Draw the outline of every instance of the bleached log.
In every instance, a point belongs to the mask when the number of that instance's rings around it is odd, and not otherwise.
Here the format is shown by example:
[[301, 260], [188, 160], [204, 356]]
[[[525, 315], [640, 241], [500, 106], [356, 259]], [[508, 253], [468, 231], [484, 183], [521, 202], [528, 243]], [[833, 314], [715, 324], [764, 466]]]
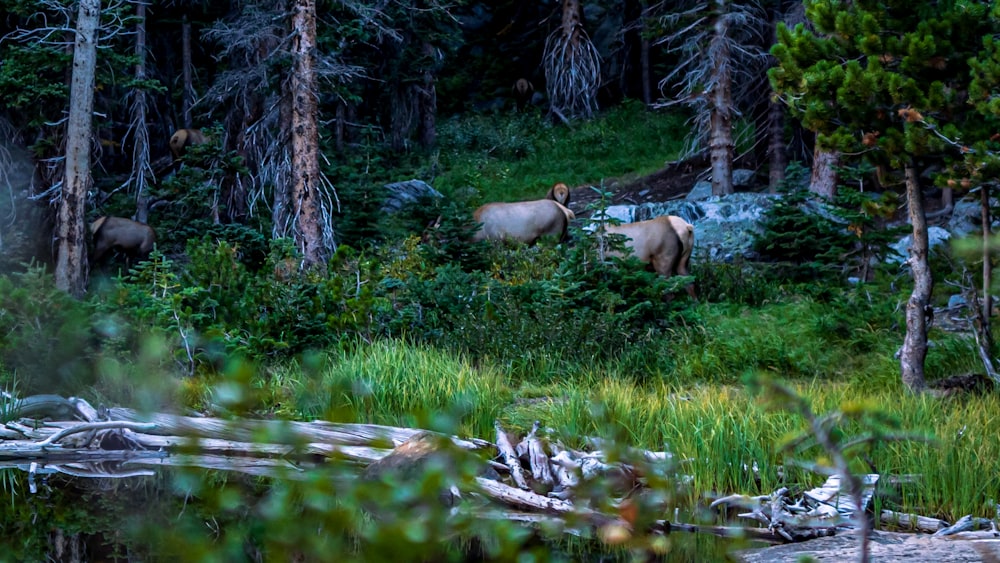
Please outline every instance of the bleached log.
[[84, 432], [97, 431], [116, 429], [128, 429], [134, 431], [144, 432], [152, 429], [156, 426], [148, 423], [138, 423], [123, 421], [110, 421], [106, 422], [89, 422], [77, 424], [71, 427], [62, 429], [41, 441], [39, 445], [44, 447], [53, 444], [66, 437], [75, 434]]
[[537, 431], [540, 424], [537, 420], [533, 426], [531, 433], [526, 437], [529, 460], [533, 478], [536, 482], [546, 487], [552, 487], [554, 483], [554, 479], [549, 464], [549, 460], [544, 451], [544, 447], [541, 441], [537, 436]]
[[[397, 447], [415, 434], [426, 430], [377, 425], [332, 423], [325, 421], [302, 422], [296, 421], [252, 420], [228, 420], [207, 417], [201, 418], [159, 413], [142, 414], [135, 410], [115, 407], [108, 410], [109, 419], [139, 422], [150, 422], [156, 424], [156, 429], [148, 432], [159, 435], [180, 436], [191, 435], [248, 442], [258, 440], [263, 436], [273, 443], [320, 442], [352, 446], [369, 446], [384, 441], [388, 447]], [[476, 449], [491, 445], [483, 440], [469, 440], [451, 437], [454, 444], [466, 449]]]
[[934, 532], [933, 536], [947, 536], [956, 534], [962, 532], [976, 531], [990, 526], [991, 522], [989, 519], [973, 517], [969, 514], [961, 518], [954, 524], [941, 529]]
[[521, 489], [528, 490], [529, 488], [525, 478], [523, 469], [517, 455], [506, 434], [498, 420], [495, 421], [496, 439], [496, 446], [505, 463], [509, 467], [511, 477], [515, 484]]
[[811, 516], [835, 517], [842, 516], [849, 517], [855, 514], [864, 512], [874, 494], [874, 489], [880, 478], [879, 474], [869, 474], [862, 476], [863, 489], [860, 512], [849, 493], [844, 490], [840, 475], [831, 475], [821, 487], [812, 489], [804, 493], [805, 497], [816, 501], [819, 505], [816, 510]]
[[897, 512], [883, 509], [879, 516], [881, 522], [891, 524], [905, 530], [913, 530], [928, 533], [934, 533], [940, 530], [948, 527], [948, 523], [944, 520], [908, 513]]
[[207, 438], [160, 436], [143, 434], [134, 436], [135, 440], [144, 447], [155, 449], [161, 448], [168, 451], [187, 451], [195, 448], [200, 453], [220, 456], [228, 454], [232, 456], [273, 456], [290, 457], [296, 455], [314, 455], [328, 457], [339, 457], [353, 462], [368, 463], [379, 460], [389, 454], [392, 450], [362, 446], [347, 446], [315, 442], [304, 444], [300, 446], [283, 444], [266, 444], [251, 442], [244, 442]]
[[570, 502], [545, 496], [533, 492], [518, 489], [497, 481], [481, 477], [477, 477], [478, 492], [496, 501], [517, 509], [532, 510], [564, 516], [575, 516], [588, 523], [595, 526], [602, 526], [614, 524], [630, 528], [629, 524], [620, 518], [585, 508], [579, 508]]
[[553, 471], [553, 475], [557, 488], [568, 489], [574, 487], [579, 484], [580, 474], [580, 466], [578, 462], [572, 458], [570, 453], [559, 445], [554, 443], [550, 443], [549, 448], [552, 454], [550, 460]]

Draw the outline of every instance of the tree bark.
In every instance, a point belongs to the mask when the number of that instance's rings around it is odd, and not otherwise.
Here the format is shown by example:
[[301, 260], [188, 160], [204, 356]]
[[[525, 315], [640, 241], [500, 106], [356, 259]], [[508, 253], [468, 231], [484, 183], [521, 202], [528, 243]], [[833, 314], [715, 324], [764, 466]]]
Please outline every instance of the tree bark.
[[144, 223], [148, 223], [149, 200], [146, 191], [147, 172], [151, 172], [149, 141], [149, 136], [147, 124], [148, 102], [145, 87], [140, 84], [146, 80], [146, 3], [141, 0], [136, 3], [136, 57], [135, 76], [140, 85], [134, 89], [133, 122], [133, 175], [136, 192], [136, 207], [135, 220]]
[[785, 180], [785, 171], [787, 167], [787, 153], [784, 135], [785, 123], [785, 109], [779, 100], [773, 100], [769, 103], [768, 124], [768, 147], [767, 151], [769, 170], [769, 193], [775, 193]]
[[329, 254], [328, 250], [323, 243], [324, 215], [322, 209], [319, 158], [318, 109], [314, 56], [316, 48], [316, 0], [295, 0], [292, 15], [292, 50], [293, 66], [290, 79], [292, 100], [291, 125], [291, 158], [292, 164], [291, 203], [295, 223], [294, 236], [295, 242], [302, 254], [305, 268], [324, 266]]
[[814, 153], [813, 164], [809, 188], [810, 192], [828, 199], [833, 199], [836, 195], [836, 189], [838, 177], [835, 167], [839, 165], [840, 156], [839, 152], [823, 148], [817, 143], [814, 149]]
[[87, 282], [85, 224], [85, 205], [87, 193], [91, 183], [90, 166], [91, 139], [97, 47], [97, 33], [100, 15], [100, 0], [80, 0], [74, 50], [64, 179], [59, 204], [57, 231], [58, 239], [55, 279], [57, 287], [77, 297], [85, 295]]
[[191, 44], [191, 25], [187, 18], [187, 14], [182, 17], [182, 80], [183, 84], [182, 97], [182, 119], [184, 128], [193, 128], [192, 109], [194, 98], [194, 92], [192, 72], [193, 65], [192, 61]]
[[640, 26], [640, 58], [643, 102], [648, 106], [652, 103], [652, 89], [650, 69], [650, 42], [647, 36], [648, 20], [649, 16], [647, 2], [643, 1], [639, 3], [641, 7]]
[[421, 136], [421, 145], [426, 149], [432, 148], [436, 143], [436, 115], [437, 107], [434, 69], [436, 65], [435, 49], [431, 43], [425, 41], [422, 45], [422, 51], [428, 65], [425, 69], [423, 75], [423, 86], [420, 92]]
[[910, 254], [909, 263], [914, 283], [912, 292], [906, 306], [906, 333], [900, 353], [901, 379], [908, 390], [916, 392], [921, 391], [926, 387], [924, 368], [927, 350], [927, 337], [928, 321], [931, 315], [930, 300], [933, 282], [928, 260], [929, 247], [928, 232], [922, 194], [918, 175], [913, 161], [905, 165], [905, 174], [909, 216], [912, 227], [913, 240], [909, 250]]
[[981, 193], [981, 214], [983, 247], [982, 252], [983, 265], [982, 270], [983, 296], [981, 302], [981, 322], [978, 328], [980, 332], [982, 345], [992, 364], [993, 341], [990, 321], [992, 313], [992, 297], [991, 293], [992, 283], [992, 266], [990, 242], [991, 238], [991, 215], [989, 203], [989, 184], [983, 184], [980, 189]]
[[[282, 173], [275, 176], [274, 199], [272, 207], [272, 233], [274, 238], [291, 237], [292, 219], [289, 212], [291, 197], [291, 174]], [[292, 116], [292, 105], [290, 88], [285, 85], [279, 103], [279, 119], [280, 125], [279, 142], [282, 147], [280, 154], [286, 157], [290, 150], [290, 144]]]
[[734, 157], [734, 144], [732, 134], [732, 111], [730, 50], [727, 37], [728, 33], [728, 19], [722, 15], [729, 11], [728, 0], [715, 0], [718, 16], [715, 22], [711, 49], [715, 58], [710, 83], [713, 84], [710, 96], [711, 102], [710, 119], [709, 150], [712, 174], [712, 195], [725, 195], [734, 193], [732, 179], [732, 165]]
[[343, 152], [346, 145], [345, 137], [346, 127], [345, 123], [347, 110], [346, 106], [346, 102], [341, 101], [336, 105], [335, 132], [335, 146], [338, 152]]

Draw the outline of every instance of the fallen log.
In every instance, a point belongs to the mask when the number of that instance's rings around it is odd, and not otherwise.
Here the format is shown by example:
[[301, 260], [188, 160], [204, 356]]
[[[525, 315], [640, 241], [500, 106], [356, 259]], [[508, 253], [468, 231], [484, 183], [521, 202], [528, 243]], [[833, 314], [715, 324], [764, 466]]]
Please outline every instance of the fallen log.
[[934, 533], [940, 530], [948, 527], [948, 523], [940, 519], [922, 516], [915, 514], [898, 512], [882, 509], [879, 515], [880, 522], [883, 524], [889, 524], [903, 530], [917, 531], [927, 533]]
[[505, 463], [509, 469], [511, 477], [516, 485], [521, 489], [526, 490], [530, 489], [525, 478], [523, 469], [521, 465], [515, 450], [498, 420], [494, 423], [496, 434], [496, 446]]
[[[341, 424], [324, 421], [302, 422], [294, 421], [246, 420], [229, 420], [206, 417], [202, 418], [158, 413], [143, 414], [135, 410], [115, 407], [107, 409], [108, 418], [114, 421], [148, 422], [157, 425], [149, 434], [173, 436], [182, 435], [192, 435], [207, 438], [229, 439], [244, 442], [266, 439], [271, 442], [286, 443], [321, 442], [349, 446], [367, 446], [384, 442], [387, 449], [398, 446], [416, 434], [426, 430], [362, 424]], [[490, 446], [489, 442], [481, 440], [468, 440], [450, 437], [455, 444], [466, 449], [475, 449]]]

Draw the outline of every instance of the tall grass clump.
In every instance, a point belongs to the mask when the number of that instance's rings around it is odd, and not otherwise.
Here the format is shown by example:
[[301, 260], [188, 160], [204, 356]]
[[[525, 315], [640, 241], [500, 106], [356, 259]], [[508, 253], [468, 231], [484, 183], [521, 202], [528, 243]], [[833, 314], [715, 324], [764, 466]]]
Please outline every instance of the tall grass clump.
[[[535, 402], [515, 406], [504, 416], [515, 427], [526, 428], [538, 417], [569, 445], [586, 448], [586, 437], [612, 438], [615, 442], [655, 451], [666, 450], [682, 461], [679, 472], [691, 476], [690, 496], [677, 499], [682, 506], [693, 509], [707, 493], [767, 494], [784, 485], [804, 490], [819, 485], [826, 476], [808, 471], [781, 448], [784, 443], [808, 430], [807, 422], [799, 413], [770, 410], [741, 386], [648, 384], [598, 377], [568, 383], [542, 404]], [[954, 520], [966, 514], [993, 517], [1000, 481], [1000, 441], [995, 440], [995, 429], [1000, 420], [1000, 399], [992, 395], [948, 399], [906, 393], [900, 383], [875, 389], [868, 385], [815, 381], [788, 385], [821, 415], [838, 411], [848, 414], [838, 428], [846, 443], [861, 436], [876, 436], [863, 456], [851, 457], [851, 469], [859, 473], [878, 472], [885, 480], [879, 501], [881, 507]], [[889, 486], [890, 475], [917, 475], [913, 485]], [[889, 433], [879, 440], [865, 420], [881, 420]], [[796, 460], [822, 458], [823, 452], [816, 448], [794, 452]], [[856, 417], [861, 411], [872, 416]]]
[[331, 353], [323, 367], [297, 390], [295, 399], [298, 409], [307, 416], [334, 420], [420, 427], [479, 436], [490, 435], [493, 422], [511, 396], [501, 373], [490, 368], [476, 368], [462, 358], [433, 348], [391, 340], [380, 340], [349, 351]]

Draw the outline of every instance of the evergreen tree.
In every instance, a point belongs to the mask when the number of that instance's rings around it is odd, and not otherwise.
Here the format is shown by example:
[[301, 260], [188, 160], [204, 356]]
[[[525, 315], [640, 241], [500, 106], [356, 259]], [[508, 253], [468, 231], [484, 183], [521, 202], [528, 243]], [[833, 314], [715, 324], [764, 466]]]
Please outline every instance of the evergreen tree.
[[800, 24], [793, 29], [779, 27], [779, 41], [772, 51], [780, 64], [769, 72], [772, 84], [807, 129], [817, 132], [819, 143], [848, 155], [858, 155], [903, 174], [913, 235], [909, 263], [915, 285], [906, 307], [907, 333], [900, 356], [902, 381], [910, 390], [920, 390], [925, 386], [924, 365], [927, 348], [927, 323], [931, 313], [932, 278], [928, 263], [928, 238], [919, 168], [955, 153], [955, 146], [947, 140], [958, 136], [970, 114], [965, 94], [969, 79], [969, 59], [979, 51], [982, 38], [994, 29], [982, 3], [957, 0], [939, 1], [807, 0], [805, 13], [814, 26], [815, 32]]

